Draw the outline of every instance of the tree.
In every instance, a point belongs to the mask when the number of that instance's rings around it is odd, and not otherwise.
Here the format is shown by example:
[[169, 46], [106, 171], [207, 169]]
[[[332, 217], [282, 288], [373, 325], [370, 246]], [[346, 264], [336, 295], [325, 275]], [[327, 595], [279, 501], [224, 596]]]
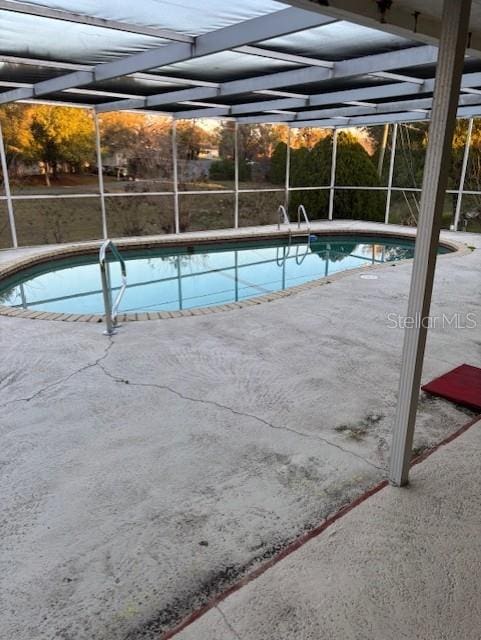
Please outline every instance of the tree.
[[214, 144], [216, 139], [216, 134], [207, 130], [199, 124], [192, 120], [179, 120], [177, 123], [177, 142], [179, 158], [186, 160], [196, 160], [199, 156], [202, 149]]
[[40, 105], [29, 111], [29, 123], [27, 135], [24, 145], [24, 154], [27, 159], [42, 162], [44, 166], [46, 186], [50, 186], [50, 171], [56, 179], [58, 163], [65, 162], [78, 169], [82, 164], [93, 161], [95, 150], [95, 145], [92, 119], [89, 113], [81, 109], [46, 105]]
[[103, 115], [101, 119], [101, 135], [102, 151], [104, 156], [119, 154], [124, 157], [128, 165], [129, 172], [133, 177], [154, 178], [167, 178], [171, 176], [172, 168], [171, 135], [172, 126], [170, 119], [160, 116], [117, 112]]
[[294, 130], [293, 135], [291, 131], [291, 146], [294, 148], [300, 148], [304, 147], [311, 149], [319, 142], [329, 135], [329, 130], [310, 127], [305, 127]]
[[287, 146], [287, 144], [283, 142], [279, 142], [276, 146], [272, 154], [269, 176], [269, 180], [274, 184], [284, 184], [286, 177]]
[[24, 104], [14, 103], [0, 106], [0, 121], [2, 129], [6, 155], [7, 165], [11, 175], [15, 175], [19, 162], [25, 154], [29, 139], [29, 114], [32, 110], [33, 106]]
[[254, 162], [271, 157], [275, 147], [281, 140], [280, 128], [278, 126], [263, 124], [247, 124], [239, 127], [239, 151], [240, 157], [248, 161]]

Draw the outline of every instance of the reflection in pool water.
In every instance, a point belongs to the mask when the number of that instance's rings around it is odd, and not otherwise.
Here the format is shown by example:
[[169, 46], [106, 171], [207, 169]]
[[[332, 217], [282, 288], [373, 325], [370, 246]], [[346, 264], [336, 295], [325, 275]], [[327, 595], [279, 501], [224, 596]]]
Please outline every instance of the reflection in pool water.
[[[126, 253], [128, 277], [128, 286], [120, 307], [121, 312], [176, 310], [221, 304], [253, 297], [280, 290], [368, 264], [384, 263], [413, 257], [414, 241], [389, 237], [343, 236], [312, 237], [311, 241], [290, 244], [286, 242], [240, 243], [219, 246], [198, 246], [179, 249], [159, 249], [146, 253], [132, 252]], [[58, 261], [29, 270], [0, 289], [0, 302], [12, 306], [30, 308], [34, 310], [70, 313], [103, 314], [103, 305], [98, 261], [93, 257], [84, 257], [80, 259]], [[117, 289], [120, 284], [120, 272], [117, 262], [110, 265], [112, 287]], [[440, 246], [439, 253], [449, 251]]]

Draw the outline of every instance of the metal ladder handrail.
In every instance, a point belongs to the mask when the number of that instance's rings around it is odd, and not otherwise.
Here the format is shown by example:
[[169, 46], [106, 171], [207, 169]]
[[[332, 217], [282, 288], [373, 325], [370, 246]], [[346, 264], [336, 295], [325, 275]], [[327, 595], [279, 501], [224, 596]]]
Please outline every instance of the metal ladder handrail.
[[[126, 265], [124, 260], [114, 243], [109, 238], [102, 243], [99, 252], [99, 261], [103, 296], [105, 312], [105, 319], [107, 328], [104, 333], [109, 336], [114, 334], [115, 330], [118, 326], [116, 322], [120, 303], [127, 286], [127, 274]], [[110, 249], [113, 255], [120, 264], [121, 274], [121, 286], [116, 297], [112, 304], [112, 290], [110, 284], [110, 275], [106, 258], [107, 250]]]
[[281, 221], [289, 226], [290, 226], [290, 222], [286, 209], [283, 204], [278, 207], [278, 230], [280, 230]]
[[289, 235], [289, 241], [287, 247], [287, 252], [285, 244], [282, 248], [283, 252], [282, 258], [279, 257], [279, 247], [276, 248], [276, 260], [277, 266], [282, 267], [285, 263], [290, 254], [291, 244], [291, 230], [290, 225], [291, 225], [286, 209], [284, 205], [280, 205], [278, 208], [278, 230], [280, 230], [281, 222], [288, 225]]
[[300, 229], [301, 227], [301, 216], [303, 217], [307, 227], [306, 231], [307, 239], [307, 243], [305, 251], [302, 256], [299, 256], [299, 246], [296, 247], [296, 253], [295, 260], [297, 265], [301, 265], [304, 260], [309, 252], [310, 248], [311, 238], [311, 224], [309, 219], [305, 208], [303, 204], [298, 206], [297, 215], [297, 228]]
[[307, 226], [307, 231], [310, 232], [311, 226], [311, 224], [306, 212], [305, 206], [301, 204], [298, 208], [298, 229], [302, 228], [301, 227], [301, 213]]

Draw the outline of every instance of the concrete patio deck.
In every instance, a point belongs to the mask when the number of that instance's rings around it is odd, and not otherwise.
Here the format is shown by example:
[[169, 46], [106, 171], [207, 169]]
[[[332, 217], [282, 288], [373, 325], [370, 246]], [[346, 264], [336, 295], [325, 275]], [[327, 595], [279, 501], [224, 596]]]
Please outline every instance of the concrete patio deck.
[[383, 640], [387, 638], [415, 640], [479, 640], [481, 624], [481, 495], [479, 491], [481, 480], [481, 422], [413, 468], [410, 487], [401, 490], [387, 486], [348, 513], [317, 537], [216, 606], [174, 637], [178, 640]]
[[[0, 638], [20, 640], [133, 640], [157, 637], [302, 534], [385, 477], [392, 420], [395, 408], [403, 330], [390, 328], [387, 315], [405, 312], [412, 263], [376, 267], [377, 279], [362, 279], [356, 270], [333, 282], [264, 304], [208, 315], [126, 324], [112, 340], [102, 335], [100, 325], [0, 317], [0, 373], [2, 505], [0, 532], [2, 543], [0, 600], [4, 602]], [[479, 365], [481, 353], [481, 295], [479, 286], [481, 235], [445, 233], [445, 237], [476, 247], [468, 253], [439, 258], [432, 314], [475, 313], [477, 329], [435, 328], [429, 336], [424, 377], [426, 381], [461, 363]], [[472, 413], [447, 402], [421, 396], [415, 449], [429, 448], [472, 418]], [[285, 627], [279, 627], [277, 638], [318, 638], [320, 631], [297, 623], [295, 636], [285, 613]], [[346, 633], [342, 607], [325, 637], [372, 638], [362, 626], [358, 636]], [[244, 609], [238, 606], [240, 591], [227, 618], [243, 640], [259, 637], [242, 630]], [[225, 627], [216, 623], [223, 605], [197, 624], [215, 624], [211, 635], [185, 637], [229, 640]], [[330, 228], [383, 231], [384, 225], [340, 221], [320, 224]], [[409, 510], [410, 491], [387, 490], [394, 509], [398, 500]], [[0, 263], [34, 250], [0, 251]], [[430, 465], [434, 456], [415, 472], [421, 488]], [[366, 529], [388, 531], [380, 517]], [[453, 524], [457, 553], [462, 554], [460, 531]], [[298, 622], [304, 615], [293, 604], [293, 615]], [[425, 578], [434, 587], [438, 574], [434, 572]], [[468, 444], [478, 431], [474, 427], [465, 437]], [[273, 597], [273, 610], [279, 615], [279, 600]], [[359, 532], [371, 552], [377, 549]], [[455, 478], [467, 482], [460, 467]], [[348, 551], [339, 544], [338, 557]], [[304, 610], [309, 617], [316, 602]]]

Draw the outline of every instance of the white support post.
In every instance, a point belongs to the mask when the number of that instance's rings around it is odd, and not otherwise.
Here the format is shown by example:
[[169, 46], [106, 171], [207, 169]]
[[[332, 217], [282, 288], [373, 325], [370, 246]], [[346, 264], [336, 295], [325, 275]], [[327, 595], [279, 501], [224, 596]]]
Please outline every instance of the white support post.
[[454, 222], [453, 227], [453, 231], [458, 231], [464, 188], [467, 167], [469, 156], [473, 126], [474, 118], [470, 118], [469, 121], [467, 134], [463, 158], [462, 165], [458, 195], [456, 205]]
[[17, 235], [16, 230], [15, 220], [9, 180], [8, 169], [2, 129], [0, 123], [0, 158], [3, 177], [3, 182], [5, 191], [10, 230], [13, 245], [14, 249], [18, 247]]
[[337, 154], [338, 130], [334, 128], [333, 132], [332, 153], [331, 168], [330, 185], [329, 200], [328, 219], [331, 220], [333, 219], [334, 204], [335, 188], [336, 172]]
[[442, 23], [432, 114], [423, 180], [420, 211], [408, 304], [407, 319], [413, 318], [413, 327], [405, 329], [401, 366], [397, 408], [393, 428], [390, 467], [390, 480], [393, 485], [402, 486], [408, 483], [417, 408], [427, 333], [427, 325], [430, 308], [442, 215], [448, 176], [450, 155], [469, 24], [471, 0], [444, 0]]
[[174, 223], [175, 233], [178, 234], [180, 233], [179, 198], [178, 185], [178, 176], [177, 153], [177, 133], [176, 120], [173, 120], [172, 127], [172, 151], [173, 173], [173, 182], [174, 204]]
[[289, 200], [290, 178], [290, 164], [291, 146], [290, 148], [291, 142], [291, 129], [292, 128], [288, 127], [287, 139], [286, 158], [285, 184], [285, 194], [284, 205], [287, 213], [289, 211]]
[[391, 146], [389, 167], [388, 182], [387, 194], [386, 199], [385, 220], [385, 224], [389, 224], [389, 217], [391, 200], [392, 190], [393, 175], [395, 160], [396, 148], [398, 125], [395, 121], [393, 128], [391, 138]]
[[239, 134], [238, 127], [238, 123], [239, 122], [235, 121], [234, 128], [234, 178], [235, 200], [234, 223], [234, 228], [238, 229], [239, 223], [239, 149], [238, 138]]
[[387, 144], [389, 129], [389, 123], [384, 123], [383, 133], [378, 162], [378, 176], [381, 180], [383, 169], [385, 152]]
[[93, 110], [93, 115], [95, 130], [95, 140], [97, 164], [98, 181], [100, 198], [102, 222], [102, 227], [103, 239], [108, 239], [108, 232], [106, 211], [105, 196], [103, 174], [103, 169], [101, 149], [101, 145], [100, 130], [98, 114]]

